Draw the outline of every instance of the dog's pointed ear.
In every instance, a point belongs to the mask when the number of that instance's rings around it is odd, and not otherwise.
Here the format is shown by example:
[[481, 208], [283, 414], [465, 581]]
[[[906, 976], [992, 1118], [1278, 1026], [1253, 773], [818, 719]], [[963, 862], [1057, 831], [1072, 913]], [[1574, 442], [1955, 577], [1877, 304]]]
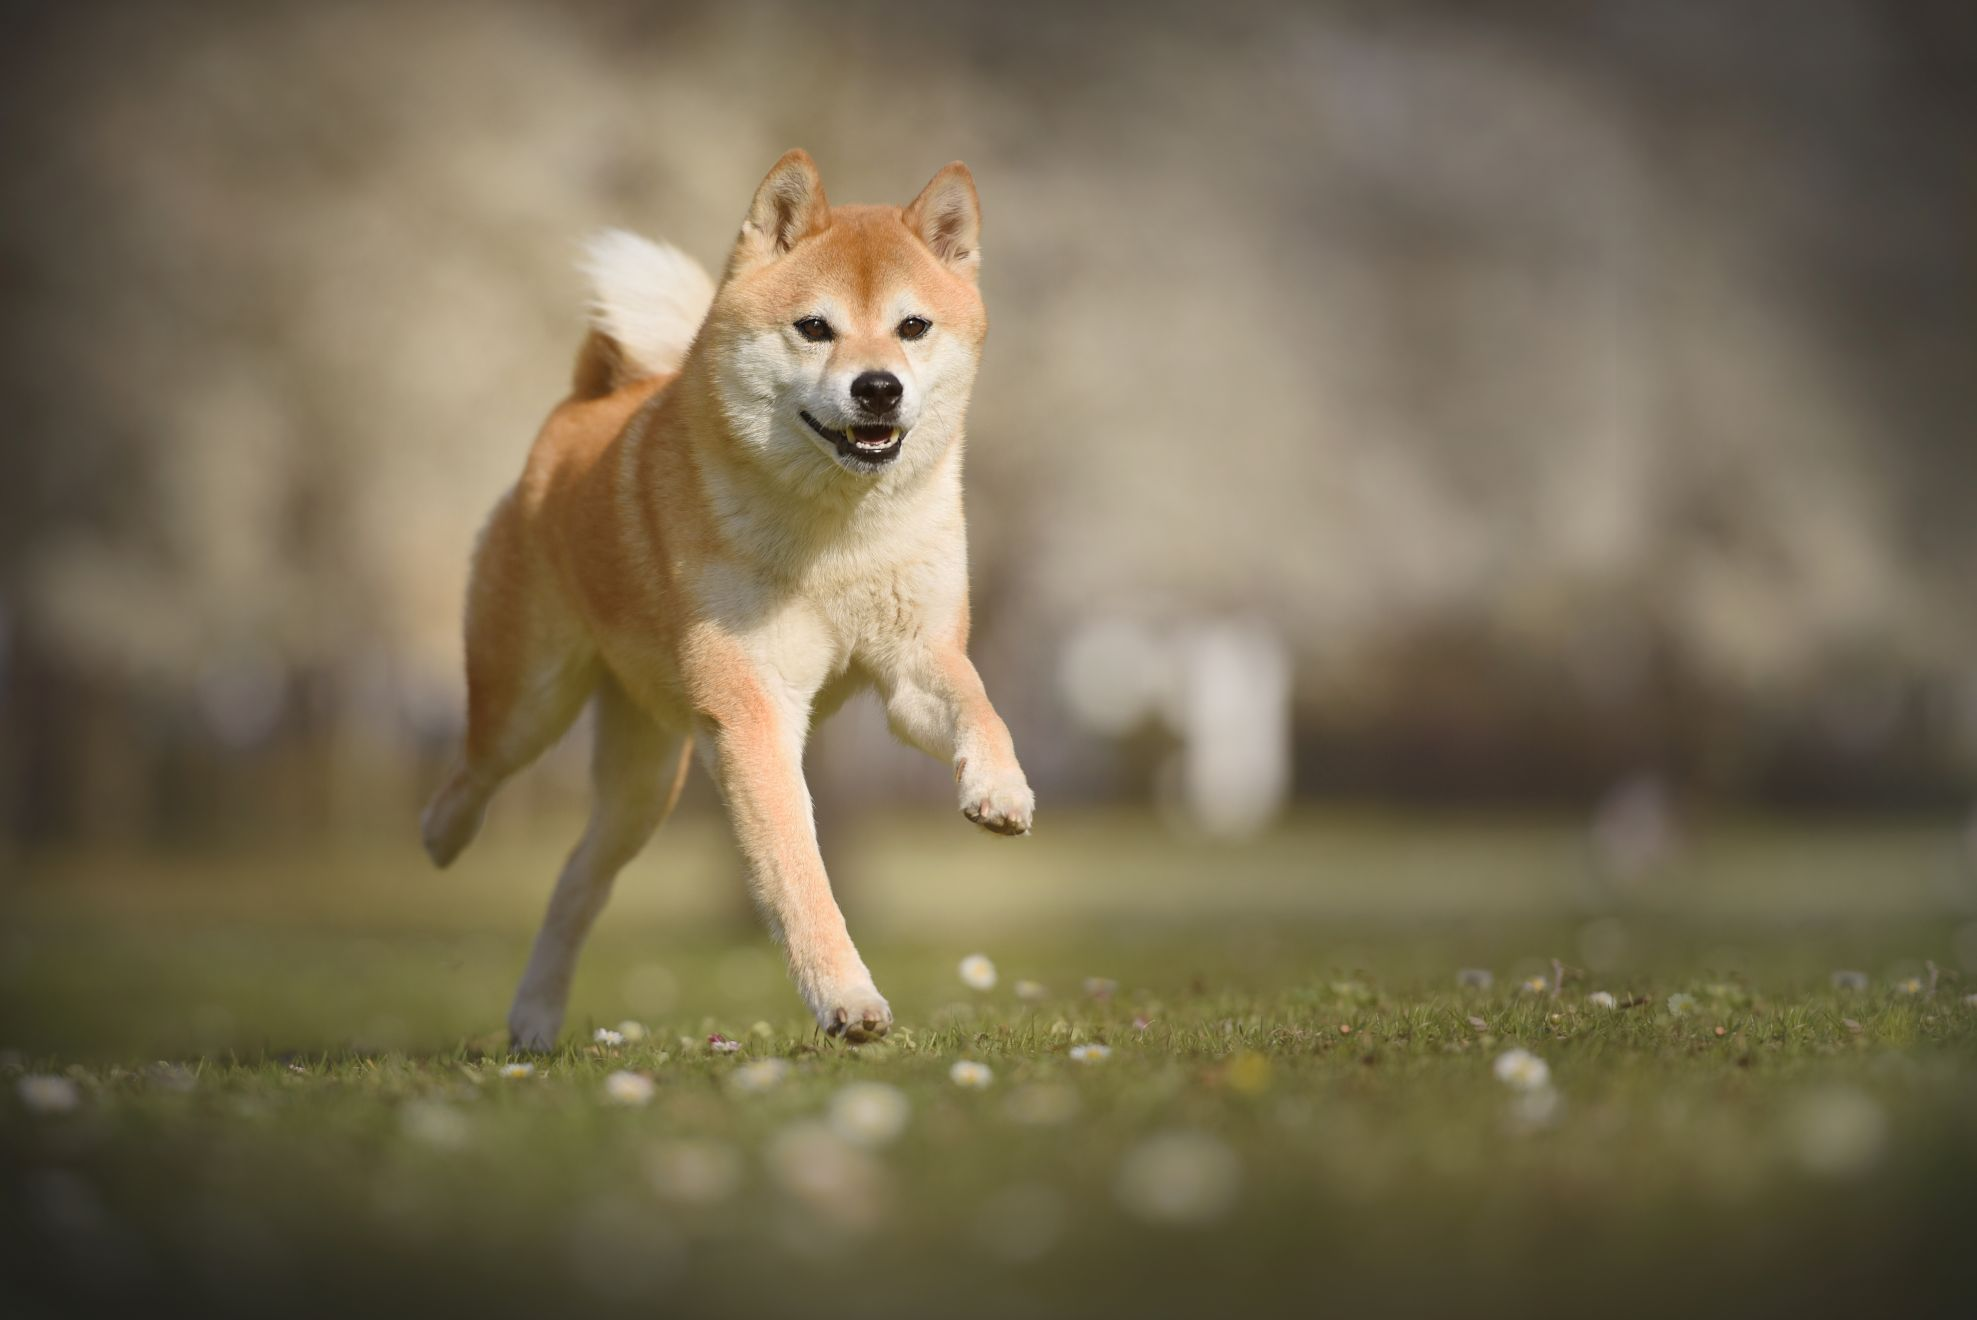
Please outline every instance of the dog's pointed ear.
[[906, 223], [949, 268], [973, 281], [979, 272], [981, 219], [979, 199], [970, 170], [957, 160], [942, 168], [903, 213]]
[[800, 148], [789, 151], [778, 160], [761, 183], [750, 206], [728, 266], [729, 276], [765, 263], [789, 251], [797, 242], [830, 227], [830, 209], [821, 176], [811, 156]]

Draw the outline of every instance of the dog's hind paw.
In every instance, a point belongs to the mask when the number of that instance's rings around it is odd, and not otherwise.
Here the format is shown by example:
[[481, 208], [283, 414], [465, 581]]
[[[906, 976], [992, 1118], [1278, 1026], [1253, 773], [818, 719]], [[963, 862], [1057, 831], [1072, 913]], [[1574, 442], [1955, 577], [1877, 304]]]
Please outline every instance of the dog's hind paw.
[[518, 1053], [546, 1053], [555, 1050], [562, 1023], [562, 1013], [537, 1005], [518, 1004], [511, 1010], [508, 1021], [511, 1049]]

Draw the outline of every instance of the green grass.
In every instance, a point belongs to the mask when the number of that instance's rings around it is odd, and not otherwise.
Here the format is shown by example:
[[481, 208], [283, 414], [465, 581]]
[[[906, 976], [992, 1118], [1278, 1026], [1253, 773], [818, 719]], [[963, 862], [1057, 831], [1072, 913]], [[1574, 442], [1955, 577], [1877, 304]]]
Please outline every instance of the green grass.
[[[500, 837], [479, 871], [429, 878], [396, 853], [337, 848], [226, 858], [87, 858], [41, 866], [7, 893], [0, 944], [0, 1040], [9, 1074], [65, 1074], [81, 1093], [73, 1113], [31, 1113], [11, 1075], [0, 1098], [0, 1313], [55, 1314], [126, 1303], [225, 1313], [916, 1315], [1928, 1312], [1969, 1296], [1968, 1231], [1977, 1203], [1977, 1013], [1962, 975], [1977, 931], [1944, 905], [1948, 831], [1727, 829], [1648, 889], [1592, 909], [1571, 829], [1475, 821], [1311, 820], [1243, 851], [1172, 841], [1129, 818], [1089, 818], [1022, 845], [974, 847], [918, 825], [862, 833], [839, 860], [870, 961], [902, 1022], [886, 1044], [845, 1049], [808, 1030], [765, 942], [731, 918], [732, 866], [713, 827], [691, 821], [607, 916], [579, 980], [565, 1049], [511, 1080], [498, 1027], [551, 854], [531, 836]], [[866, 1150], [825, 1136], [834, 1097], [869, 1080], [897, 1088], [911, 1113], [896, 1141]], [[1528, 1113], [1491, 1064], [1513, 1046], [1545, 1059], [1559, 1104], [1547, 1118]], [[604, 1079], [623, 1070], [654, 1080], [649, 1104], [612, 1104]], [[993, 991], [965, 988], [954, 964], [978, 948], [1000, 967]], [[734, 1079], [763, 1058], [788, 1064], [774, 1085], [745, 1093]], [[650, 1034], [615, 1048], [588, 1037], [626, 1018]], [[994, 1070], [982, 1091], [949, 1080], [961, 1058]], [[1861, 968], [1870, 988], [1836, 989], [1833, 969]], [[1458, 986], [1463, 967], [1492, 969], [1490, 989]], [[745, 1042], [739, 1055], [708, 1050], [715, 1031]], [[1099, 1063], [1070, 1056], [1085, 1041], [1111, 1046]], [[1048, 988], [1034, 1003], [1015, 996], [1019, 978]]]

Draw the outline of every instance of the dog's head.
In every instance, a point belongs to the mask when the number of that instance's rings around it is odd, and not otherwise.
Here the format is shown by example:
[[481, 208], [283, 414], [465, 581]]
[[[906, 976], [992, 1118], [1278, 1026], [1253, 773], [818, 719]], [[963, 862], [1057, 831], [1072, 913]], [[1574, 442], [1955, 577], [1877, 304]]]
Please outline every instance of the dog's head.
[[833, 470], [871, 481], [907, 479], [931, 468], [958, 438], [988, 322], [978, 287], [980, 214], [972, 175], [959, 161], [942, 168], [909, 206], [830, 206], [816, 165], [804, 151], [793, 150], [780, 159], [757, 190], [705, 329], [716, 395], [731, 432], [759, 463], [786, 479], [804, 483]]

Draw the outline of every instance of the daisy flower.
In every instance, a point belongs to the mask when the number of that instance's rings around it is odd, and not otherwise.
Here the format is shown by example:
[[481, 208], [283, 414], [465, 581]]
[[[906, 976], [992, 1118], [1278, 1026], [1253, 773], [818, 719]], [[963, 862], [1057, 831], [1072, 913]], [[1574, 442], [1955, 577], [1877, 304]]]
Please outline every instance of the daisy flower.
[[1532, 975], [1523, 981], [1521, 987], [1526, 993], [1545, 993], [1549, 988], [1549, 983], [1546, 978], [1540, 975]]
[[992, 989], [997, 983], [997, 971], [992, 961], [985, 955], [977, 953], [963, 958], [958, 965], [959, 976], [965, 985], [980, 992]]
[[739, 1094], [758, 1094], [768, 1091], [781, 1083], [790, 1071], [788, 1061], [778, 1058], [771, 1058], [752, 1061], [738, 1066], [728, 1078], [729, 1088]]
[[537, 1067], [531, 1062], [511, 1062], [501, 1066], [498, 1071], [500, 1077], [512, 1080], [523, 1079], [534, 1076]]
[[900, 1136], [910, 1120], [911, 1106], [905, 1094], [894, 1086], [876, 1082], [858, 1082], [842, 1087], [831, 1100], [828, 1113], [829, 1127], [843, 1140], [862, 1147], [877, 1147], [889, 1144]]
[[1073, 1046], [1069, 1052], [1070, 1058], [1081, 1063], [1099, 1063], [1109, 1058], [1112, 1052], [1110, 1047], [1101, 1043], [1086, 1043]]
[[608, 1047], [618, 1047], [624, 1043], [626, 1037], [618, 1031], [607, 1028], [598, 1028], [594, 1033], [594, 1041], [598, 1044]]
[[723, 1054], [730, 1054], [739, 1052], [743, 1047], [742, 1042], [725, 1037], [717, 1032], [707, 1037], [707, 1046], [711, 1052]]
[[1457, 977], [1458, 985], [1465, 988], [1489, 989], [1493, 983], [1493, 973], [1487, 969], [1477, 968], [1466, 968], [1458, 970]]
[[953, 1064], [949, 1072], [950, 1080], [958, 1086], [968, 1089], [986, 1089], [993, 1080], [993, 1072], [987, 1065], [971, 1060], [961, 1060]]
[[1118, 990], [1118, 982], [1112, 979], [1097, 977], [1087, 977], [1084, 982], [1084, 990], [1088, 997], [1103, 1000], [1108, 999]]
[[1924, 982], [1918, 977], [1909, 977], [1897, 981], [1893, 988], [1899, 993], [1905, 995], [1920, 995], [1924, 988]]
[[1696, 1002], [1695, 997], [1687, 993], [1678, 992], [1669, 996], [1666, 1002], [1669, 1013], [1675, 1016], [1683, 1016], [1694, 1009]]
[[1548, 1066], [1541, 1058], [1522, 1048], [1513, 1048], [1498, 1055], [1492, 1066], [1496, 1079], [1515, 1090], [1523, 1093], [1548, 1088], [1550, 1078]]
[[627, 1106], [641, 1106], [650, 1102], [656, 1090], [655, 1084], [649, 1077], [629, 1071], [621, 1070], [612, 1073], [605, 1078], [603, 1089], [605, 1098], [612, 1103]]
[[1024, 979], [1014, 983], [1013, 989], [1017, 999], [1029, 1002], [1037, 1002], [1047, 997], [1048, 992], [1046, 987], [1037, 981]]
[[644, 1040], [648, 1034], [646, 1029], [641, 1023], [631, 1020], [627, 1020], [618, 1024], [617, 1031], [624, 1041], [636, 1042]]
[[1605, 991], [1594, 991], [1586, 997], [1589, 1005], [1603, 1009], [1613, 1009], [1617, 1007], [1617, 1001], [1614, 995]]
[[69, 1078], [55, 1075], [30, 1075], [18, 1079], [16, 1090], [23, 1104], [32, 1112], [44, 1114], [66, 1113], [75, 1110], [80, 1104], [80, 1091], [75, 1082]]

